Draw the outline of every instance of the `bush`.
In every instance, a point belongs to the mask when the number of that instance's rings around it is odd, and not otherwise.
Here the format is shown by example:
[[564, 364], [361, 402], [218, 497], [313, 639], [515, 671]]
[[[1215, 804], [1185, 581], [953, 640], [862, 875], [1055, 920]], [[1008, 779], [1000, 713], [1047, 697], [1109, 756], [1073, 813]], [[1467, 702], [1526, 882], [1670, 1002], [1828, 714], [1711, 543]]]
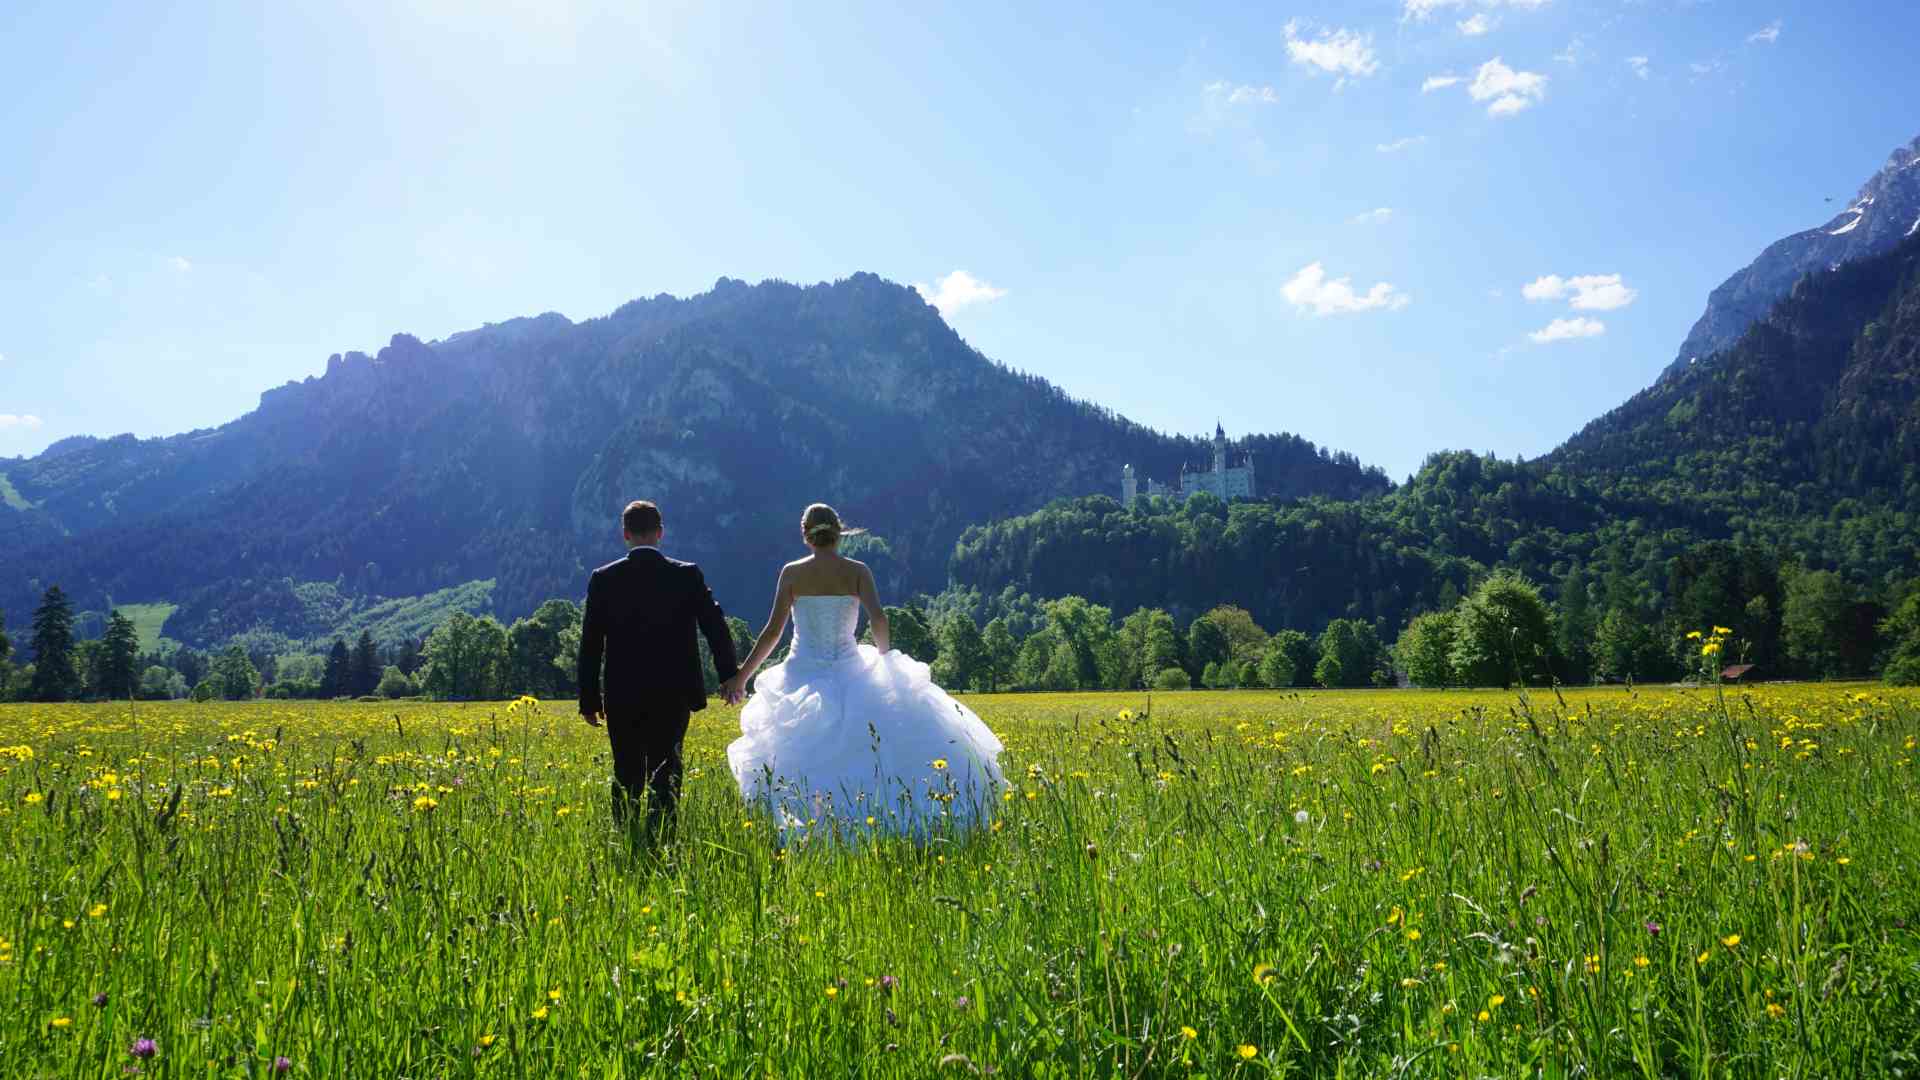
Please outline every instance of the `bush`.
[[1168, 667], [1159, 672], [1153, 680], [1153, 689], [1166, 691], [1191, 689], [1191, 680], [1183, 669], [1176, 667]]
[[418, 692], [418, 688], [414, 681], [395, 666], [387, 666], [377, 688], [378, 695], [390, 699], [415, 696]]

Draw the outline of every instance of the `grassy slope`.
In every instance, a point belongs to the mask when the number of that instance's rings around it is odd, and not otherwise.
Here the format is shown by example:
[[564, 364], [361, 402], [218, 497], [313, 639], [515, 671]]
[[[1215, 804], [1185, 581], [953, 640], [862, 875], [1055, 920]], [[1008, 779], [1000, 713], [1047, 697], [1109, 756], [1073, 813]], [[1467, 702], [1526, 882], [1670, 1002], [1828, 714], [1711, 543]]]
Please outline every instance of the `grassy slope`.
[[117, 609], [133, 622], [138, 632], [142, 653], [157, 647], [166, 622], [178, 606], [170, 603], [121, 604]]
[[0, 472], [0, 503], [15, 510], [28, 510], [33, 508], [34, 504], [25, 499], [12, 484], [6, 474]]

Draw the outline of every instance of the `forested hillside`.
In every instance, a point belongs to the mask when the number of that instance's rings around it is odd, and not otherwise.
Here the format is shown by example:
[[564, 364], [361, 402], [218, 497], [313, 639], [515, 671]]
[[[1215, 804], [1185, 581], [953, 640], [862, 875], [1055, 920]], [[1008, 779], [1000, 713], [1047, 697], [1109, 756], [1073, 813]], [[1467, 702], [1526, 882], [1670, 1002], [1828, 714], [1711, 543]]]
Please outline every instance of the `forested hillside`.
[[[489, 581], [487, 608], [512, 619], [551, 597], [578, 594], [588, 568], [620, 553], [616, 513], [628, 498], [651, 497], [664, 506], [675, 553], [701, 561], [729, 606], [758, 608], [775, 566], [795, 549], [799, 509], [822, 498], [877, 534], [867, 551], [893, 592], [940, 589], [954, 541], [969, 524], [1032, 510], [1057, 497], [1116, 490], [1123, 462], [1160, 477], [1208, 457], [1202, 441], [1159, 434], [988, 359], [964, 343], [914, 291], [862, 273], [844, 281], [808, 287], [724, 280], [697, 298], [652, 297], [579, 325], [553, 314], [490, 326], [429, 344], [401, 334], [377, 354], [332, 357], [324, 375], [264, 393], [259, 409], [225, 426], [166, 439], [69, 439], [31, 460], [0, 461], [11, 496], [0, 513], [0, 609], [23, 614], [48, 584], [60, 583], [83, 611], [149, 600], [179, 604], [167, 635], [206, 646], [257, 626], [299, 638], [342, 629], [381, 603]], [[1285, 496], [1367, 497], [1388, 489], [1384, 474], [1288, 434], [1244, 439], [1234, 452], [1252, 454], [1264, 485]]]
[[[1145, 499], [1131, 511], [1104, 497], [1072, 500], [966, 532], [951, 561], [955, 588], [980, 596], [1079, 594], [1120, 614], [1141, 607], [1165, 608], [1183, 623], [1222, 602], [1244, 607], [1263, 627], [1317, 631], [1337, 618], [1363, 619], [1388, 641], [1418, 612], [1449, 608], [1493, 567], [1510, 568], [1538, 583], [1590, 627], [1612, 609], [1671, 630], [1718, 620], [1765, 644], [1780, 639], [1787, 583], [1804, 571], [1832, 571], [1839, 604], [1868, 636], [1920, 564], [1920, 238], [1886, 254], [1809, 276], [1731, 348], [1658, 383], [1592, 424], [1554, 453], [1532, 462], [1502, 461], [1457, 451], [1433, 455], [1410, 483], [1377, 500], [1277, 499], [1227, 505], [1203, 496], [1181, 504]], [[1856, 645], [1847, 662], [1859, 671], [1872, 662]], [[1695, 585], [1702, 577], [1719, 582], [1709, 600]]]

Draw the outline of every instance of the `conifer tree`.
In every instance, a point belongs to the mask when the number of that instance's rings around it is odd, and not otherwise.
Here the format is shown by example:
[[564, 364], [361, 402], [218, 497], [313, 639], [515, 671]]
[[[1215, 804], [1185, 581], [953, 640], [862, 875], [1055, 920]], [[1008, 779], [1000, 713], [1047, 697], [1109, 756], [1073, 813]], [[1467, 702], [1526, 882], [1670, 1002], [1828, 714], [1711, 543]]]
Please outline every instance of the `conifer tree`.
[[329, 651], [320, 685], [320, 695], [324, 700], [344, 696], [349, 692], [351, 663], [349, 651], [343, 639], [336, 636]]
[[79, 688], [74, 662], [73, 613], [70, 602], [57, 584], [47, 589], [34, 615], [32, 646], [36, 658], [30, 694], [34, 700], [44, 702], [70, 701]]
[[370, 695], [375, 691], [384, 672], [379, 662], [377, 648], [369, 630], [363, 630], [351, 653], [348, 670], [348, 694], [355, 697]]
[[128, 700], [136, 696], [139, 671], [137, 667], [139, 642], [137, 630], [131, 620], [116, 609], [111, 613], [98, 660], [99, 689], [105, 697], [115, 700]]

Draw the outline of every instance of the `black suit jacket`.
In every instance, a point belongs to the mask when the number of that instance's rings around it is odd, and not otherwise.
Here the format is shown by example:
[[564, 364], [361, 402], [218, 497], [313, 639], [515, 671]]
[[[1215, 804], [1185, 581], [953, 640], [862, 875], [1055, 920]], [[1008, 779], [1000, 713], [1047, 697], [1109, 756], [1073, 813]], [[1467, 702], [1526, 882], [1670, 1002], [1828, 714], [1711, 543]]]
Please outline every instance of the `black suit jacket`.
[[[739, 666], [725, 618], [697, 565], [668, 558], [654, 548], [632, 548], [627, 557], [596, 569], [589, 579], [579, 654], [578, 681], [582, 712], [616, 713], [653, 704], [684, 704], [690, 711], [705, 708], [706, 696], [695, 631], [705, 634], [721, 681], [733, 677]], [[606, 661], [604, 697], [601, 682], [602, 655]]]

